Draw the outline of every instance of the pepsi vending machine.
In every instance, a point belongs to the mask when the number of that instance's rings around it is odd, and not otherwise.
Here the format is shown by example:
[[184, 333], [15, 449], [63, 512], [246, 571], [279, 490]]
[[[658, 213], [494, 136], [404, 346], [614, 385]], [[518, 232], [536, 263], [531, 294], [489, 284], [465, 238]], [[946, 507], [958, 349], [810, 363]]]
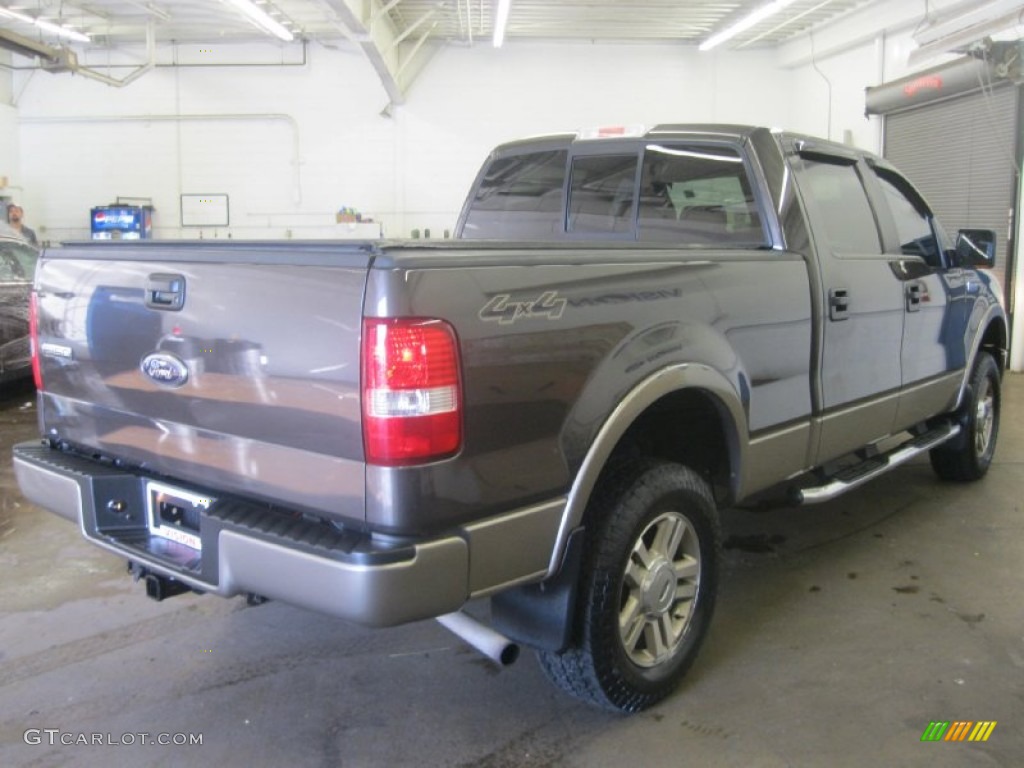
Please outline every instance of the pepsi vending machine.
[[152, 237], [152, 206], [108, 205], [91, 208], [91, 236], [93, 240], [127, 240], [148, 239]]

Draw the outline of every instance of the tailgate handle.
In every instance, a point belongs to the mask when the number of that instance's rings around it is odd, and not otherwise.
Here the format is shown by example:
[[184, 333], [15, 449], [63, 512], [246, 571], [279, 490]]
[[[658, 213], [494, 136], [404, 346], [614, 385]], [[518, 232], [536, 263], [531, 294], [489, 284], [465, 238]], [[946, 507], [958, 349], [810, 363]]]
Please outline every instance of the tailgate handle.
[[145, 303], [148, 307], [161, 310], [178, 311], [183, 308], [185, 297], [185, 277], [177, 274], [166, 274], [160, 273], [149, 275], [146, 290]]
[[849, 318], [850, 295], [847, 289], [837, 288], [829, 290], [829, 298], [828, 303], [830, 320], [835, 321], [841, 321]]

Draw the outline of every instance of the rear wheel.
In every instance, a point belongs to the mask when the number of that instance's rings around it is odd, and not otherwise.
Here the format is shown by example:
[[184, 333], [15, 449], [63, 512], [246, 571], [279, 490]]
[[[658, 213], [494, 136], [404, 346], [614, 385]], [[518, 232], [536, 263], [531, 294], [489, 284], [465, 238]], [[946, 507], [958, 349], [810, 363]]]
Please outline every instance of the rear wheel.
[[999, 368], [993, 357], [985, 352], [979, 352], [969, 382], [965, 398], [957, 417], [963, 430], [960, 435], [930, 452], [931, 465], [941, 479], [959, 481], [973, 481], [985, 476], [992, 461], [998, 436], [1001, 405], [1001, 382]]
[[547, 675], [566, 692], [603, 707], [632, 713], [647, 708], [673, 691], [695, 659], [710, 622], [716, 593], [720, 535], [715, 504], [708, 484], [690, 468], [662, 462], [644, 462], [618, 472], [597, 491], [588, 524], [588, 546], [579, 587], [576, 645], [561, 653], [541, 651], [537, 654]]

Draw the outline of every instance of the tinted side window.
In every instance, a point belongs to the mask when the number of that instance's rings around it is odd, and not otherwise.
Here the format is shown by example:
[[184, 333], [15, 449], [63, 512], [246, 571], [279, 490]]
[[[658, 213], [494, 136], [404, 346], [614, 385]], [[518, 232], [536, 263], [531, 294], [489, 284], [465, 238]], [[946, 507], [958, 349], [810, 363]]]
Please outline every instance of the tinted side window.
[[554, 239], [562, 233], [562, 199], [568, 152], [563, 149], [508, 156], [492, 161], [479, 185], [464, 224], [462, 238], [473, 239]]
[[687, 244], [762, 245], [765, 240], [760, 217], [750, 182], [740, 155], [735, 149], [727, 147], [648, 145], [645, 150], [640, 190], [638, 221], [638, 240]]
[[895, 222], [903, 254], [923, 257], [930, 264], [941, 267], [941, 255], [931, 224], [931, 216], [923, 201], [902, 178], [881, 169], [875, 169], [889, 208]]
[[603, 233], [630, 233], [633, 227], [635, 182], [637, 159], [636, 154], [626, 155], [605, 155], [579, 156], [573, 159], [570, 186], [568, 228], [570, 232]]
[[802, 167], [801, 180], [805, 199], [816, 220], [816, 225], [823, 228], [828, 240], [827, 244], [833, 252], [841, 254], [881, 254], [881, 245], [876, 222], [860, 178], [854, 165], [804, 160]]

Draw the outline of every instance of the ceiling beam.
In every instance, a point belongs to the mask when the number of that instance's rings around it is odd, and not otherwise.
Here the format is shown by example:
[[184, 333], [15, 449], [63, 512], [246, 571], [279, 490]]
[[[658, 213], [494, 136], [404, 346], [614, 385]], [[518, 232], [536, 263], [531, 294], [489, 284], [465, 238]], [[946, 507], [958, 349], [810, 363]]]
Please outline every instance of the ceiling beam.
[[[383, 6], [379, 0], [323, 0], [337, 15], [348, 30], [353, 41], [360, 46], [377, 73], [388, 96], [391, 104], [403, 104], [409, 86], [422, 69], [425, 61], [424, 47], [436, 24], [429, 26], [423, 34], [417, 38], [407, 40], [412, 29], [400, 33], [388, 15], [388, 11], [398, 5], [401, 0], [392, 0]], [[436, 11], [429, 11], [423, 18], [414, 23], [413, 28], [418, 28], [427, 22]]]

